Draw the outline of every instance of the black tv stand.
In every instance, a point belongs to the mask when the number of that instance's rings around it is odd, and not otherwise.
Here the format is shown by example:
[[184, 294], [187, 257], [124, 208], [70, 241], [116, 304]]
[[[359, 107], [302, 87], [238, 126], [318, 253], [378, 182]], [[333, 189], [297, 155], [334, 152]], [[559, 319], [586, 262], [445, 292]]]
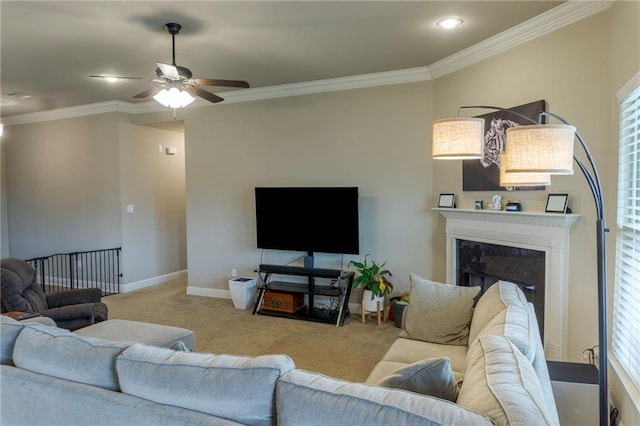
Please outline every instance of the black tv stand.
[[[254, 315], [260, 314], [329, 323], [333, 323], [337, 326], [343, 326], [346, 317], [350, 315], [348, 305], [354, 273], [335, 269], [311, 268], [295, 266], [269, 265], [262, 263], [257, 271], [259, 281], [257, 298], [253, 311]], [[263, 309], [264, 296], [266, 291], [277, 293], [283, 293], [291, 295], [307, 295], [307, 300], [306, 306], [296, 312], [289, 313]], [[326, 309], [314, 307], [314, 296], [323, 296], [336, 298], [337, 308], [333, 309]], [[306, 277], [307, 283], [281, 281], [272, 281], [272, 274]], [[324, 278], [332, 280], [332, 285], [316, 285], [315, 278]]]

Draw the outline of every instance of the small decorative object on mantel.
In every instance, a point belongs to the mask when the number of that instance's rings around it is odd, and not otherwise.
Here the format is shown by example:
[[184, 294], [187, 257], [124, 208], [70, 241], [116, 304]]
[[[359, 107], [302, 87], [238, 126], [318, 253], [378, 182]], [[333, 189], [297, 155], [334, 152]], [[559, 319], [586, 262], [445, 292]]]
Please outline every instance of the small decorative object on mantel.
[[571, 209], [568, 206], [568, 194], [548, 194], [545, 212], [560, 213], [571, 213]]
[[502, 210], [502, 201], [501, 203], [502, 198], [503, 197], [497, 194], [494, 194], [492, 198], [491, 204], [487, 207], [491, 210], [497, 211]]
[[449, 193], [444, 193], [439, 195], [438, 206], [440, 208], [454, 208], [456, 207], [455, 202], [455, 194]]
[[478, 210], [482, 210], [483, 208], [483, 200], [476, 200], [475, 203], [475, 209]]
[[509, 211], [516, 212], [522, 211], [522, 207], [520, 202], [518, 201], [513, 200], [509, 200], [506, 205], [505, 207], [505, 211]]

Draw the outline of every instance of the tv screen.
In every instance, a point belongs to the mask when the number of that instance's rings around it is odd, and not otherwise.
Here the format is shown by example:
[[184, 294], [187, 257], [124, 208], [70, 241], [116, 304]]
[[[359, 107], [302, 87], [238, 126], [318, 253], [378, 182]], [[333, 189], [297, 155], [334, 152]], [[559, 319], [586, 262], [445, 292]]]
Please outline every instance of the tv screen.
[[255, 191], [257, 248], [313, 252], [359, 254], [358, 187], [256, 187]]

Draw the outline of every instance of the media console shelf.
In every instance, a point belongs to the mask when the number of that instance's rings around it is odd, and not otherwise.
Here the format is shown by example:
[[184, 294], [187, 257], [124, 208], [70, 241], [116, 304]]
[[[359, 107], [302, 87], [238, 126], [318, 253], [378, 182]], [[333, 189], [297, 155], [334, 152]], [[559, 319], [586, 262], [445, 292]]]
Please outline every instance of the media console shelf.
[[[344, 324], [345, 318], [350, 315], [348, 305], [354, 273], [334, 269], [312, 268], [262, 264], [257, 271], [258, 277], [258, 293], [253, 312], [254, 316], [259, 314], [330, 323], [340, 326]], [[263, 307], [267, 291], [271, 296], [280, 294], [284, 297], [290, 297], [294, 301], [301, 298], [307, 297], [306, 304], [298, 310], [293, 301], [291, 312], [284, 312], [280, 310], [270, 310]], [[315, 296], [323, 296], [336, 299], [331, 309], [315, 307]], [[306, 283], [302, 282], [276, 281], [272, 279], [272, 275], [283, 275], [303, 277], [307, 278]], [[330, 285], [316, 285], [316, 278], [328, 279], [331, 281]]]

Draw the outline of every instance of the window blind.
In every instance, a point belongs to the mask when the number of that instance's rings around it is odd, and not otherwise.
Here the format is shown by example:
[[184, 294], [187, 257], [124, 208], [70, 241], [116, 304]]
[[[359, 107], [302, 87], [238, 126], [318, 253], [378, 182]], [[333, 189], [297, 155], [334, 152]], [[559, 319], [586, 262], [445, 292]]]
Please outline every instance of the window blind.
[[640, 391], [640, 315], [640, 85], [622, 100], [620, 107], [619, 171], [618, 182], [617, 232], [612, 334], [612, 352], [635, 386], [636, 391]]

